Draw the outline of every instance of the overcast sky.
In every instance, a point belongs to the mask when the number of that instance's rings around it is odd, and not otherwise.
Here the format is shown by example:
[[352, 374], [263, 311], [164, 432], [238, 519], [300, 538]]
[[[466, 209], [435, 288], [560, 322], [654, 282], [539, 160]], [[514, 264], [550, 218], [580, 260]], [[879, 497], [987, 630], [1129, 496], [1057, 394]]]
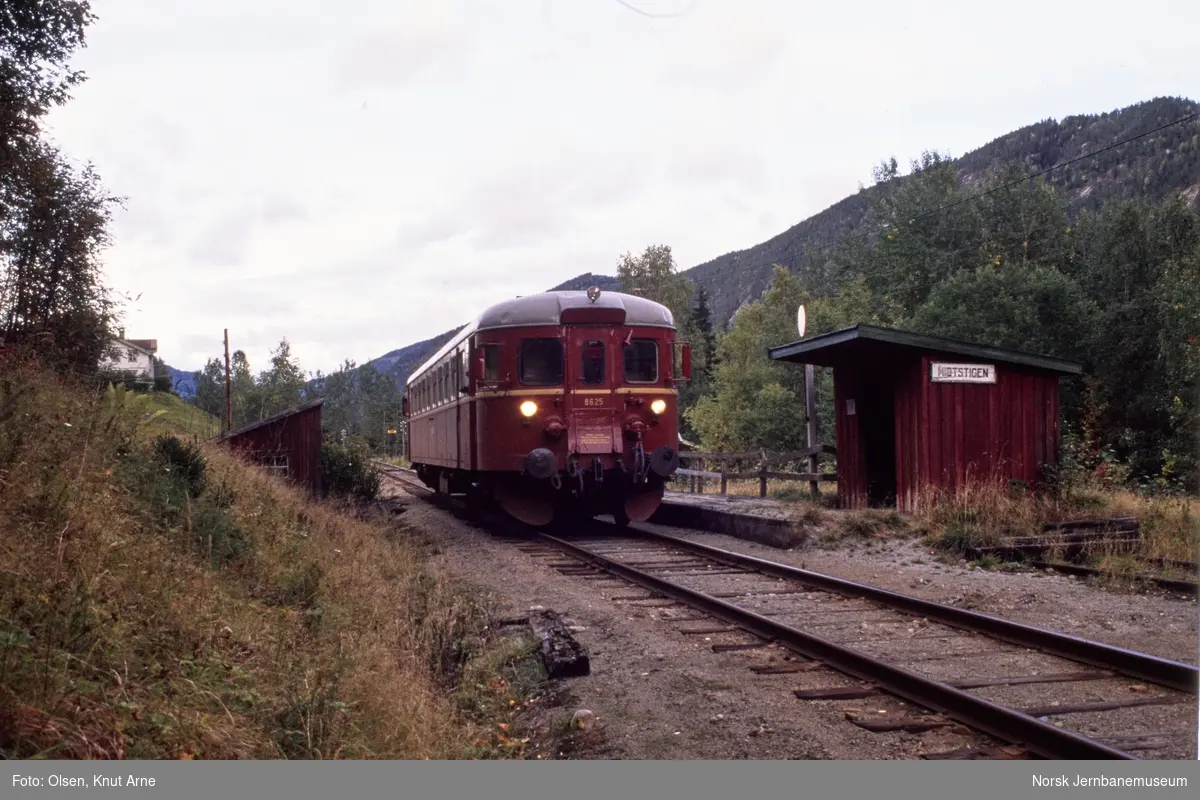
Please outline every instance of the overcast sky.
[[614, 274], [617, 256], [658, 242], [671, 245], [682, 268], [759, 243], [855, 191], [877, 162], [894, 154], [903, 163], [927, 148], [962, 154], [1020, 126], [1046, 118], [1106, 111], [1165, 94], [1200, 98], [1196, 42], [1200, 5], [1179, 0], [1092, 3], [1010, 0], [1004, 4], [899, 0], [628, 0], [650, 18], [615, 0], [92, 0], [99, 17], [74, 65], [90, 75], [71, 103], [51, 117], [51, 134], [72, 156], [95, 162], [109, 190], [129, 199], [117, 217], [105, 267], [111, 286], [142, 297], [127, 313], [127, 336], [158, 339], [161, 354], [170, 365], [193, 370], [221, 352], [223, 327], [257, 370], [283, 335], [306, 370], [331, 370], [347, 357], [360, 362], [464, 323], [490, 303], [547, 288], [584, 271]]

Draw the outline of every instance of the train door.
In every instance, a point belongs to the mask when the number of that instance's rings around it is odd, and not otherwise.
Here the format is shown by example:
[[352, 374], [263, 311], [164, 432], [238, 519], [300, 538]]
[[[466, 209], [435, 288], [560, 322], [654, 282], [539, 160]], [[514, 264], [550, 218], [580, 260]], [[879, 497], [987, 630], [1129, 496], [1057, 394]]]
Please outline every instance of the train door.
[[581, 467], [589, 466], [588, 457], [604, 456], [620, 451], [621, 441], [619, 414], [614, 378], [619, 350], [615, 345], [616, 336], [613, 328], [603, 326], [571, 325], [566, 327], [565, 413], [568, 417], [569, 451], [580, 456]]
[[470, 401], [467, 346], [466, 342], [456, 351], [454, 388], [457, 408], [456, 435], [457, 469], [468, 470], [472, 468], [470, 456], [470, 420], [472, 408]]

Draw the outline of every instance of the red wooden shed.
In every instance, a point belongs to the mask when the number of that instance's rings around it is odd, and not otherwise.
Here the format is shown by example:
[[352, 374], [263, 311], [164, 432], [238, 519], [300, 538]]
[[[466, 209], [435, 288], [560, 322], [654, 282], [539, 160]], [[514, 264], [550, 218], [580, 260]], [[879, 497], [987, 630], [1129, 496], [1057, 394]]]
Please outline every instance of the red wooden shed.
[[322, 489], [320, 463], [321, 439], [321, 408], [325, 399], [319, 398], [228, 433], [219, 440], [228, 443], [232, 450], [248, 460], [311, 490], [314, 495], [320, 495]]
[[953, 490], [969, 479], [1003, 477], [1035, 487], [1045, 481], [1046, 468], [1058, 464], [1060, 444], [1059, 377], [1081, 373], [1081, 365], [1055, 358], [868, 325], [860, 325], [769, 349], [771, 359], [832, 368], [834, 377], [839, 505], [844, 508], [893, 505], [904, 511], [915, 511], [922, 488], [933, 487]]

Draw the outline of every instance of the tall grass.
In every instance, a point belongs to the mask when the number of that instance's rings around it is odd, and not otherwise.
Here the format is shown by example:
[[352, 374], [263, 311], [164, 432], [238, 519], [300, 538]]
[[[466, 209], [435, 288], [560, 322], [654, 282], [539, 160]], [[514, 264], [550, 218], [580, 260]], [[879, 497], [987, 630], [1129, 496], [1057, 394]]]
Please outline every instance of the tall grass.
[[[1072, 483], [1061, 486], [1059, 492], [1037, 494], [998, 480], [972, 480], [954, 491], [927, 489], [918, 496], [917, 527], [926, 531], [938, 546], [948, 551], [963, 552], [971, 547], [997, 546], [1002, 539], [1019, 536], [1041, 536], [1044, 524], [1075, 519], [1106, 519], [1133, 517], [1140, 522], [1140, 542], [1130, 555], [1143, 559], [1196, 560], [1200, 542], [1200, 501], [1190, 497], [1140, 495], [1103, 486], [1090, 485], [1077, 477]], [[1095, 548], [1095, 558], [1113, 556], [1112, 548], [1102, 545]]]
[[357, 521], [208, 444], [163, 444], [163, 412], [143, 395], [87, 393], [29, 365], [7, 364], [0, 378], [0, 737], [0, 753], [9, 758], [451, 758], [474, 754], [478, 723], [462, 716], [453, 696], [457, 679], [484, 648], [479, 635], [487, 610], [478, 599], [427, 568], [397, 524]]

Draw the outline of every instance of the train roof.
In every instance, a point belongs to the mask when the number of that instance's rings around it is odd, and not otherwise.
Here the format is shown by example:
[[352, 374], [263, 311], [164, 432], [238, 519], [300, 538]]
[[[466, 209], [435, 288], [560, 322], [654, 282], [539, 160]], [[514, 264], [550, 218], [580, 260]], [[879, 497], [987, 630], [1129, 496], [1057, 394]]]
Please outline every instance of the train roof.
[[675, 328], [673, 313], [664, 305], [641, 297], [617, 292], [603, 291], [593, 302], [586, 291], [552, 291], [512, 299], [494, 305], [486, 309], [473, 321], [457, 333], [430, 358], [410, 375], [409, 382], [421, 374], [476, 332], [503, 328], [537, 326], [560, 326], [563, 312], [575, 308], [621, 309], [625, 312], [624, 325], [654, 327]]

